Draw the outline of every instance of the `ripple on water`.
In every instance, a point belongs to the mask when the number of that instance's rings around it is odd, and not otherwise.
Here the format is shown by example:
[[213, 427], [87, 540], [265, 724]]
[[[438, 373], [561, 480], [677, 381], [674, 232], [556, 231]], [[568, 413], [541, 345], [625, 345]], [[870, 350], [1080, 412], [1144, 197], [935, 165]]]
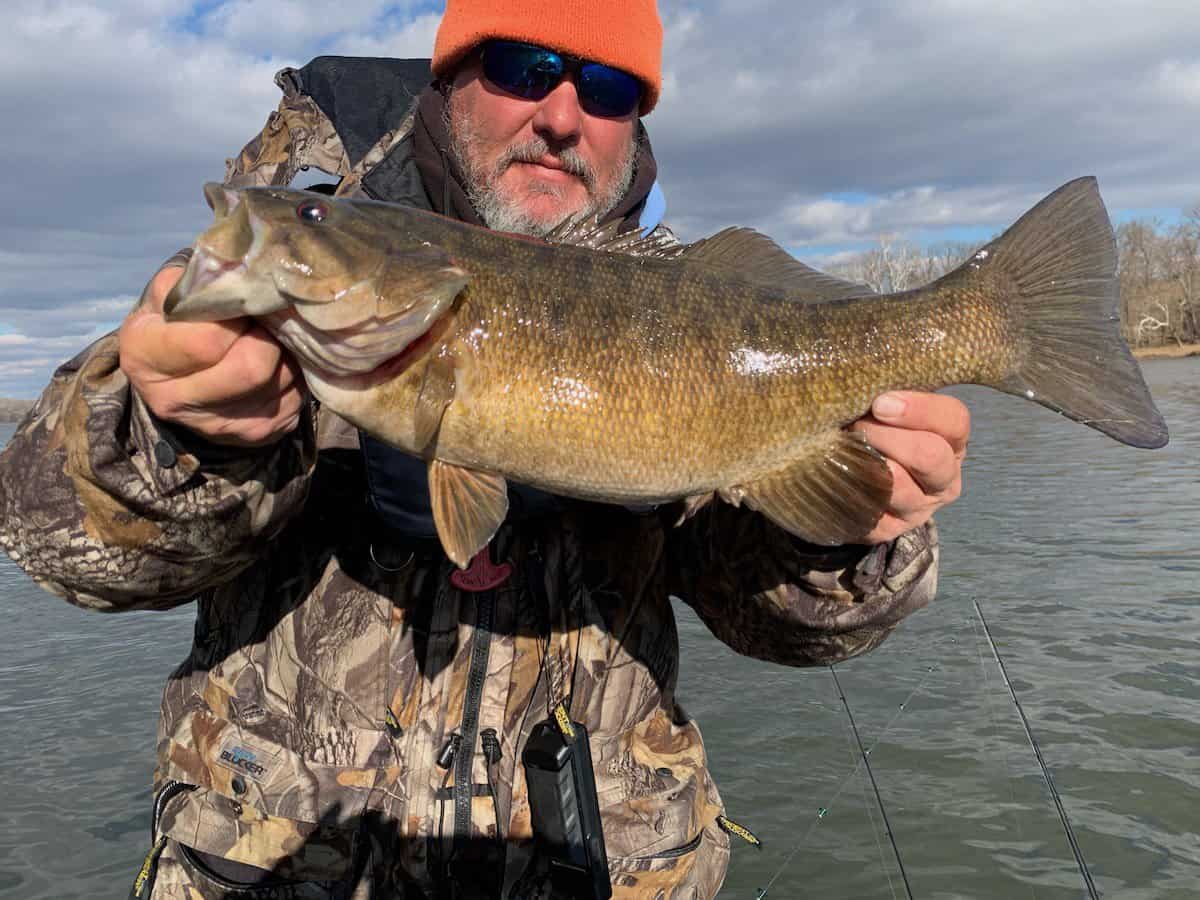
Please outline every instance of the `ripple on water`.
[[[1196, 667], [1200, 618], [1194, 512], [1200, 508], [1200, 481], [1193, 477], [1200, 432], [1200, 360], [1153, 362], [1145, 372], [1172, 430], [1172, 444], [1154, 453], [1120, 447], [1036, 406], [980, 389], [960, 391], [972, 407], [975, 423], [964, 498], [941, 516], [943, 546], [940, 600], [911, 618], [877, 651], [838, 668], [857, 720], [916, 896], [927, 898], [1079, 898], [1082, 885], [1058, 818], [1003, 681], [973, 616], [972, 597], [981, 601], [1102, 894], [1129, 900], [1193, 900], [1200, 877], [1196, 848], [1200, 803], [1200, 675]], [[37, 590], [8, 560], [0, 558], [0, 776], [0, 897], [42, 900], [122, 895], [145, 852], [155, 728], [161, 685], [191, 643], [191, 610], [104, 616], [85, 614]], [[903, 890], [868, 780], [828, 671], [789, 669], [738, 657], [717, 643], [689, 610], [678, 603], [681, 647], [680, 702], [699, 722], [728, 813], [755, 830], [767, 844], [760, 853], [735, 847], [723, 897], [748, 897], [778, 874], [769, 896], [888, 897]]]

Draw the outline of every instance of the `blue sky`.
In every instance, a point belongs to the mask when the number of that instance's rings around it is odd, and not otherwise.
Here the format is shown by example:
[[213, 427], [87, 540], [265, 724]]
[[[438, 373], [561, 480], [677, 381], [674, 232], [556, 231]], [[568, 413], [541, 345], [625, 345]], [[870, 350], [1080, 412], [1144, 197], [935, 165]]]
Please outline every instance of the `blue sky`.
[[[689, 240], [735, 223], [757, 227], [815, 265], [841, 251], [868, 248], [885, 233], [927, 243], [987, 239], [1061, 182], [1094, 173], [1116, 221], [1139, 215], [1169, 221], [1200, 201], [1200, 173], [1194, 141], [1200, 114], [1200, 19], [1193, 0], [1008, 0], [840, 0], [660, 0], [666, 33], [663, 100], [647, 121], [668, 200], [668, 220]], [[443, 5], [433, 2], [270, 0], [8, 0], [0, 45], [0, 146], [5, 204], [0, 213], [0, 395], [35, 397], [55, 365], [118, 323], [159, 261], [192, 240], [209, 218], [199, 190], [257, 132], [279, 99], [272, 74], [320, 54], [428, 56]]]

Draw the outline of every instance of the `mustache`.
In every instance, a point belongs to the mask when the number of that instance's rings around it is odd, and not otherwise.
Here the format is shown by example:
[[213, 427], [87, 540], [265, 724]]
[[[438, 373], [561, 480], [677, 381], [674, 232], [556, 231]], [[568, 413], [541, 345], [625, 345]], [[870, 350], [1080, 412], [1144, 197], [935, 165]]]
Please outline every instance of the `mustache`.
[[496, 160], [493, 175], [498, 178], [513, 162], [528, 163], [538, 163], [544, 156], [551, 155], [562, 165], [564, 171], [581, 179], [588, 190], [593, 191], [596, 185], [596, 177], [595, 170], [574, 147], [563, 147], [556, 152], [552, 150], [549, 143], [544, 138], [536, 137], [524, 142], [511, 145], [504, 150]]

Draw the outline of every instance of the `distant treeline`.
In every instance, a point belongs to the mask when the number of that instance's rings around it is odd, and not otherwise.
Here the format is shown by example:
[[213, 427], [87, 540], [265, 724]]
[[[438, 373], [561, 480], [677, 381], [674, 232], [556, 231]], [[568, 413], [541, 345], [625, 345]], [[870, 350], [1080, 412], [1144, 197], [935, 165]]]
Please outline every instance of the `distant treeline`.
[[8, 423], [20, 421], [23, 417], [33, 405], [33, 400], [27, 400], [8, 398], [0, 398], [0, 422]]
[[[1121, 293], [1120, 316], [1126, 339], [1133, 348], [1200, 343], [1200, 205], [1195, 206], [1177, 223], [1169, 226], [1154, 218], [1128, 221], [1117, 228]], [[831, 274], [870, 285], [877, 291], [904, 290], [922, 285], [950, 271], [970, 257], [980, 245], [952, 241], [924, 249], [902, 239], [884, 235], [876, 248], [859, 253], [826, 267]]]

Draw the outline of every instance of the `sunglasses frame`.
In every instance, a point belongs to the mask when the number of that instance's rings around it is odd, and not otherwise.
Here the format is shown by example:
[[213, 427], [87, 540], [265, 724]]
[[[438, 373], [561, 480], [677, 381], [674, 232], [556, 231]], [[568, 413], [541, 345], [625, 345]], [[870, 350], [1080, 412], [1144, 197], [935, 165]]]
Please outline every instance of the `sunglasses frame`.
[[[539, 45], [521, 41], [502, 39], [490, 39], [479, 46], [478, 53], [484, 76], [490, 83], [507, 94], [536, 102], [542, 99], [554, 90], [568, 77], [572, 78], [582, 107], [590, 114], [604, 118], [620, 118], [639, 109], [643, 96], [643, 86], [638, 78], [625, 71], [613, 66], [561, 52]], [[495, 49], [504, 46], [534, 51], [557, 59], [561, 66], [555, 80], [542, 93], [537, 90], [527, 93], [523, 92], [494, 79], [488, 72], [487, 56], [489, 48]], [[614, 107], [608, 106], [589, 89], [590, 83], [584, 80], [584, 68], [592, 66], [604, 71], [614, 73], [631, 80], [637, 87], [630, 107], [621, 112], [613, 112]]]

